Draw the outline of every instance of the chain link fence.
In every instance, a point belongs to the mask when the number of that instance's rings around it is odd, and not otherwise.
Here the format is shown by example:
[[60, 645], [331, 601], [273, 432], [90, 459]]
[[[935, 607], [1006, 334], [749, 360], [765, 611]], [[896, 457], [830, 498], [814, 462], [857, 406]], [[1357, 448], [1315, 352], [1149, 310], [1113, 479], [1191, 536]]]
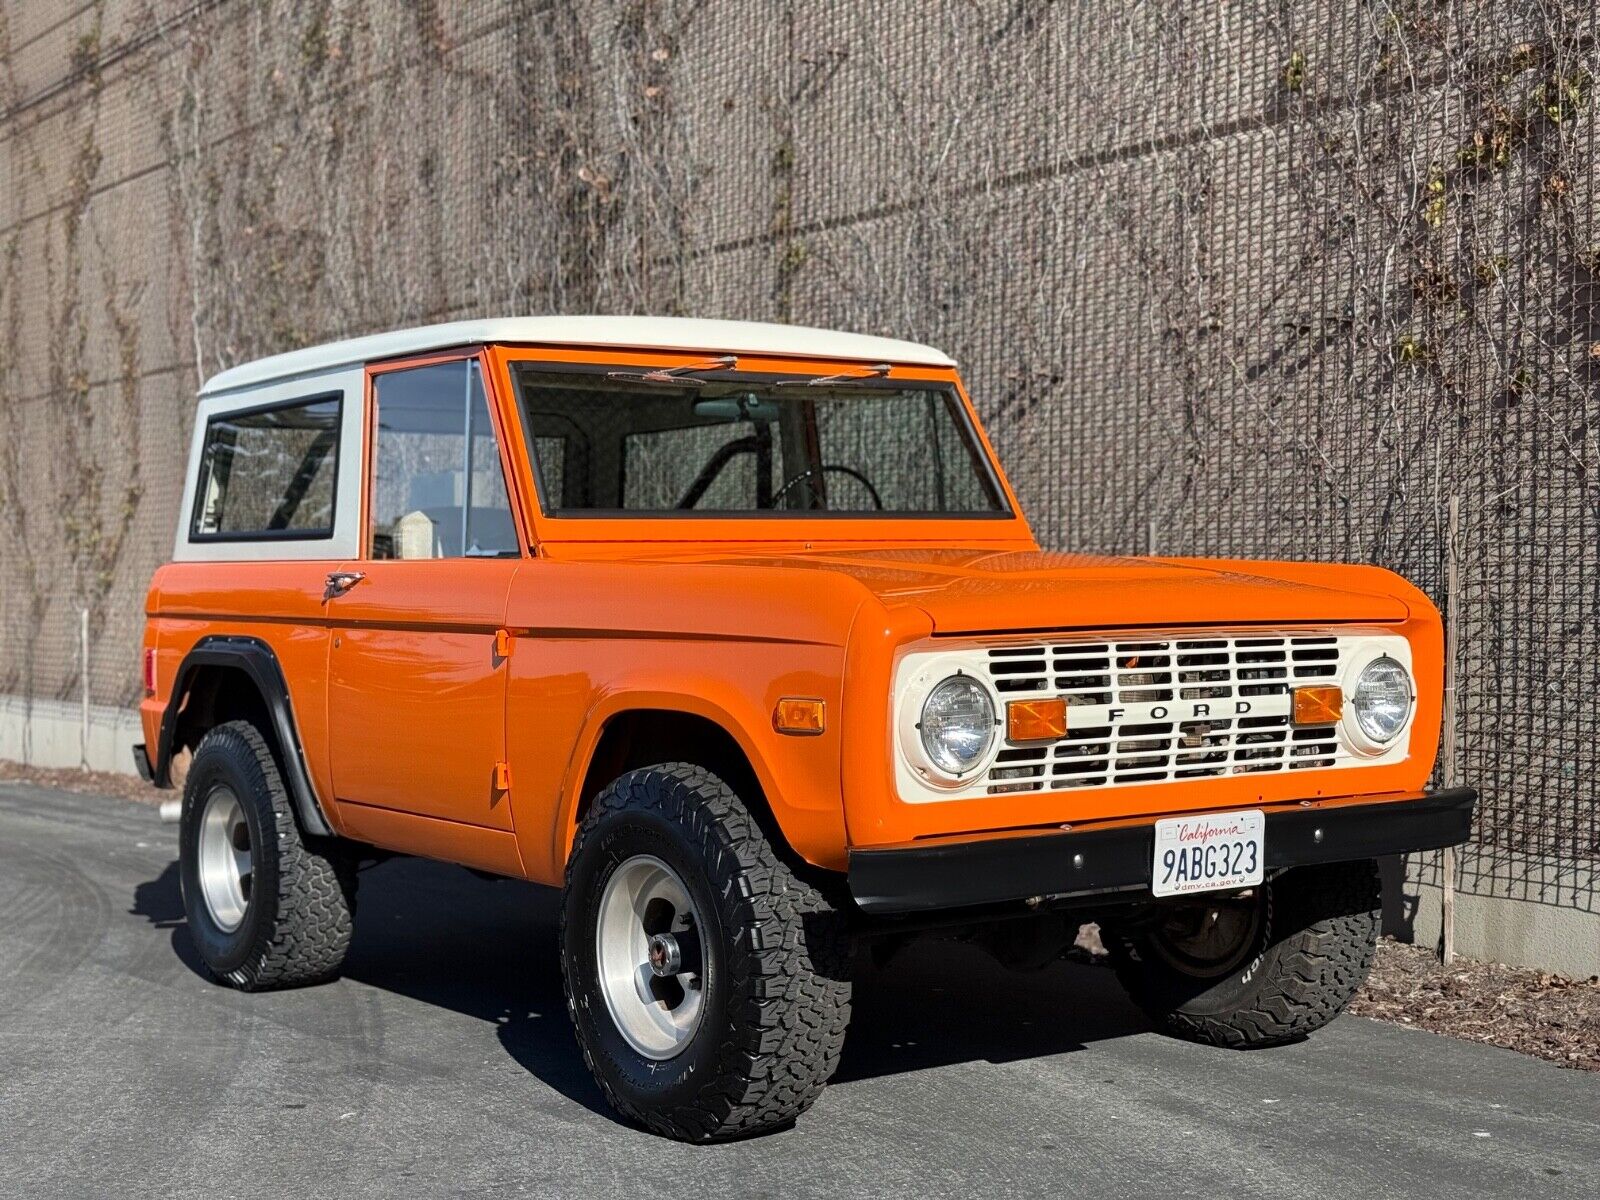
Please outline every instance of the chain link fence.
[[[70, 9], [0, 0], [0, 692], [69, 701], [79, 688], [77, 611], [90, 611], [94, 702], [126, 706], [137, 694], [135, 651], [144, 581], [168, 551], [196, 382], [221, 366], [312, 341], [423, 321], [508, 312], [650, 312], [782, 320], [928, 339], [957, 355], [1043, 543], [1072, 549], [1372, 561], [1404, 572], [1458, 614], [1460, 693], [1457, 775], [1483, 788], [1483, 813], [1460, 880], [1466, 890], [1597, 912], [1597, 641], [1600, 322], [1595, 10], [1560, 0], [1088, 4], [1063, 0], [718, 3], [696, 0], [371, 4], [348, 0], [99, 0]], [[1445, 512], [1460, 498], [1459, 595], [1445, 596]]]

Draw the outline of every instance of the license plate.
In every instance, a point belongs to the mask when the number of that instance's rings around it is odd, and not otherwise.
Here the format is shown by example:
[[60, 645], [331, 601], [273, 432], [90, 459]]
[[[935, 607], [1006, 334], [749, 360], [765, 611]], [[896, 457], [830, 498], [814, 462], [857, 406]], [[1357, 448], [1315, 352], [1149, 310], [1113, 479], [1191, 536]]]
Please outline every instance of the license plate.
[[1265, 819], [1260, 810], [1179, 817], [1156, 821], [1151, 890], [1156, 897], [1252, 887], [1263, 882]]

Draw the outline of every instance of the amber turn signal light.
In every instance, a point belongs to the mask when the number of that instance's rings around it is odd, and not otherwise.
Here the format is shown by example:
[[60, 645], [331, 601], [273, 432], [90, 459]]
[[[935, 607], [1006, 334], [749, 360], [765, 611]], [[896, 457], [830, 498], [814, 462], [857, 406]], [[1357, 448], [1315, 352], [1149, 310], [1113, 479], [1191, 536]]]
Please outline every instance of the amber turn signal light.
[[778, 701], [773, 714], [773, 723], [776, 730], [783, 733], [801, 735], [813, 735], [822, 733], [825, 728], [825, 705], [823, 700], [804, 698], [783, 698]]
[[1034, 741], [1058, 739], [1066, 735], [1066, 704], [1063, 698], [1046, 698], [1042, 699], [1011, 701], [1007, 706], [1007, 739], [1013, 741]]
[[1293, 691], [1293, 724], [1298, 725], [1319, 725], [1336, 723], [1342, 718], [1344, 694], [1339, 686], [1300, 686]]

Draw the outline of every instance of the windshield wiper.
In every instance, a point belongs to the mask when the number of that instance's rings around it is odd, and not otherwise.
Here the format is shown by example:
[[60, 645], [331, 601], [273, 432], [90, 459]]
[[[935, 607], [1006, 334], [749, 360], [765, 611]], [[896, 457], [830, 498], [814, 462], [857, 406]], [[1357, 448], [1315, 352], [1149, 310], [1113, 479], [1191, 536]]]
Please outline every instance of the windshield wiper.
[[611, 371], [605, 376], [610, 379], [657, 384], [702, 386], [712, 382], [691, 373], [708, 369], [734, 369], [737, 363], [736, 356], [729, 355], [696, 363], [692, 363], [670, 368], [658, 368], [642, 371]]
[[785, 379], [776, 381], [773, 386], [777, 387], [792, 386], [821, 386], [887, 376], [891, 369], [891, 363], [878, 363], [853, 373], [841, 372], [823, 376]]

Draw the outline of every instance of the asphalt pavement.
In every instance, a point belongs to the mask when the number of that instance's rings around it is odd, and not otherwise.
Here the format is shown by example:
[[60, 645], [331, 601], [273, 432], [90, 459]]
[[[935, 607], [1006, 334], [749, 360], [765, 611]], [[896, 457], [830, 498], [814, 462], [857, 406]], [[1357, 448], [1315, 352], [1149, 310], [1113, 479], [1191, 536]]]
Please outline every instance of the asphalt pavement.
[[744, 1143], [700, 1148], [669, 1143], [618, 1123], [584, 1070], [560, 998], [553, 892], [423, 861], [393, 860], [363, 875], [355, 942], [343, 980], [305, 991], [246, 996], [205, 981], [185, 930], [176, 872], [176, 831], [142, 805], [15, 784], [0, 786], [0, 1196], [455, 1195], [738, 1197], [967, 1196], [1203, 1197], [1600, 1196], [1600, 1078], [1501, 1050], [1348, 1016], [1302, 1045], [1248, 1054], [1191, 1046], [1154, 1034], [1103, 969], [1061, 963], [1040, 973], [1012, 974], [967, 947], [921, 945], [857, 985], [857, 1013], [838, 1078], [794, 1129]]

